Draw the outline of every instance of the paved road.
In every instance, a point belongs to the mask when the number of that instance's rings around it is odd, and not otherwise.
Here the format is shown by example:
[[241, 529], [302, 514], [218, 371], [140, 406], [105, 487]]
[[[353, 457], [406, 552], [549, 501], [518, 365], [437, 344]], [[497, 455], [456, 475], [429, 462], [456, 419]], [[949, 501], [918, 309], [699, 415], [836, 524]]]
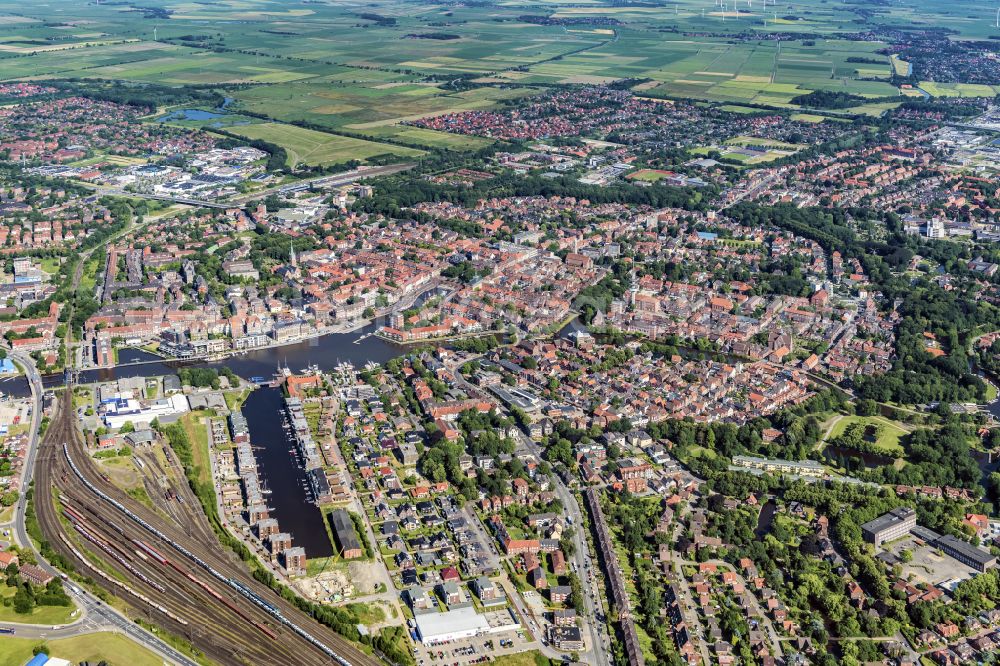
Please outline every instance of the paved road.
[[[671, 549], [670, 561], [663, 564], [666, 575], [668, 567], [672, 569], [674, 579], [677, 583], [677, 588], [680, 593], [680, 597], [677, 601], [679, 606], [682, 618], [689, 630], [689, 635], [693, 643], [697, 647], [702, 658], [702, 663], [707, 664], [711, 663], [705, 639], [705, 634], [699, 618], [695, 610], [696, 606], [687, 580], [682, 571], [680, 556]], [[679, 523], [674, 527], [673, 538], [674, 544], [679, 539], [681, 527]]]
[[[770, 639], [772, 655], [779, 658], [784, 657], [780, 641], [780, 637], [768, 615], [761, 606], [756, 595], [751, 592], [747, 597], [751, 600], [752, 610], [752, 616], [759, 619]], [[711, 559], [706, 562], [714, 565], [719, 569], [727, 571], [733, 574], [739, 584], [749, 591], [751, 588], [744, 576], [730, 563], [720, 559]], [[700, 566], [698, 561], [680, 561], [680, 564], [696, 567]]]
[[[576, 570], [582, 586], [585, 610], [584, 617], [584, 632], [589, 634], [588, 651], [581, 653], [581, 658], [600, 665], [611, 663], [607, 652], [608, 646], [603, 624], [597, 618], [605, 613], [596, 573], [582, 529], [583, 516], [575, 495], [571, 493], [561, 479], [554, 477], [554, 489], [558, 498], [563, 505], [566, 515], [572, 519], [573, 537], [575, 552], [569, 560]], [[540, 446], [523, 433], [519, 432], [520, 445], [542, 461], [542, 451]]]
[[[582, 532], [583, 516], [576, 498], [558, 476], [553, 476], [555, 493], [564, 506], [564, 510], [571, 519], [574, 534], [573, 539], [575, 551], [569, 561], [579, 576], [583, 591], [585, 611], [579, 615], [583, 622], [583, 633], [590, 637], [585, 641], [588, 650], [578, 653], [582, 662], [602, 666], [611, 662], [608, 652], [609, 644], [604, 624], [598, 620], [599, 614], [604, 614], [603, 601], [587, 543]], [[518, 448], [532, 454], [539, 460], [543, 460], [541, 447], [523, 432], [518, 431]], [[458, 385], [464, 390], [473, 394], [481, 394], [480, 390], [465, 380], [456, 366], [451, 369]], [[541, 651], [550, 658], [561, 659], [565, 654], [547, 646], [542, 646]], [[523, 603], [519, 607], [520, 597], [515, 593], [512, 598], [519, 611], [524, 612]], [[494, 543], [491, 538], [488, 543]]]
[[[198, 666], [195, 662], [162, 641], [153, 634], [134, 623], [114, 609], [109, 607], [88, 591], [72, 582], [66, 582], [66, 589], [80, 610], [79, 618], [74, 622], [57, 629], [35, 625], [1, 624], [5, 628], [14, 628], [17, 636], [52, 639], [102, 631], [115, 631], [124, 634], [170, 663], [186, 666]], [[16, 540], [21, 547], [35, 550], [25, 528], [26, 494], [33, 476], [40, 438], [39, 429], [42, 412], [42, 385], [41, 378], [30, 356], [10, 351], [9, 356], [24, 368], [32, 394], [32, 420], [28, 448], [25, 458], [22, 491], [16, 508], [14, 531]], [[45, 561], [36, 550], [35, 554], [40, 566], [50, 574], [59, 577], [61, 573]]]

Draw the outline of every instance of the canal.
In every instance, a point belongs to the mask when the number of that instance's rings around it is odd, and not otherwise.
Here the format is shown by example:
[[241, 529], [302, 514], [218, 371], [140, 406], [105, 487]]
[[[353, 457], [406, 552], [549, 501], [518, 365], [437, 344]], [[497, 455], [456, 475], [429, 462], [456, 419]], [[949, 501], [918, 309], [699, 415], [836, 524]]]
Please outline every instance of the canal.
[[284, 422], [283, 397], [281, 389], [265, 387], [253, 391], [242, 407], [242, 414], [246, 417], [262, 486], [272, 493], [266, 497], [271, 517], [277, 519], [281, 531], [292, 534], [294, 545], [303, 547], [310, 558], [331, 556], [334, 552], [325, 529], [322, 511], [308, 498], [307, 481], [303, 466], [289, 432], [282, 427]]

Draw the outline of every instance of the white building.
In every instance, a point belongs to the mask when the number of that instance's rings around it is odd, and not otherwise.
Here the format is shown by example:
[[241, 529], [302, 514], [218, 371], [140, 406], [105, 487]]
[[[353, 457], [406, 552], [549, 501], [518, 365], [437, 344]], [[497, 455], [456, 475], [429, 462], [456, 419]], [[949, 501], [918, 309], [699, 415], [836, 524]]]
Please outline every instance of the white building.
[[104, 403], [103, 421], [110, 428], [118, 429], [128, 422], [137, 427], [147, 427], [153, 420], [177, 414], [181, 414], [191, 410], [187, 399], [184, 395], [176, 394], [171, 396], [143, 403], [131, 397], [125, 398], [120, 397]]
[[467, 607], [448, 611], [443, 613], [430, 613], [415, 615], [418, 635], [422, 643], [426, 646], [430, 646], [489, 633], [490, 626], [485, 617], [477, 613], [473, 607]]

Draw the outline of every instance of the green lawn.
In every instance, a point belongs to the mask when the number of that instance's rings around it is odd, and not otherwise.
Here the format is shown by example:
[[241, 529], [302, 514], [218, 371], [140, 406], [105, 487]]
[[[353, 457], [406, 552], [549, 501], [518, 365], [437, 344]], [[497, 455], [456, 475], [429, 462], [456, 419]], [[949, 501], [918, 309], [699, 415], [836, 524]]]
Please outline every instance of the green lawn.
[[832, 441], [844, 433], [848, 426], [855, 423], [866, 425], [873, 425], [881, 427], [881, 432], [875, 443], [886, 455], [899, 456], [904, 455], [904, 450], [899, 440], [907, 433], [895, 422], [879, 416], [870, 417], [852, 416], [843, 417], [833, 428], [827, 438], [827, 442]]
[[181, 422], [192, 446], [193, 462], [199, 473], [198, 478], [199, 483], [206, 484], [212, 486], [211, 472], [209, 458], [209, 450], [207, 424], [201, 419], [208, 419], [215, 416], [214, 410], [203, 410], [196, 412], [190, 412], [181, 417]]
[[991, 382], [986, 382], [986, 398], [985, 402], [989, 403], [997, 399], [998, 395], [998, 391], [996, 386]]
[[74, 663], [86, 661], [94, 663], [105, 660], [112, 666], [160, 666], [163, 662], [151, 652], [119, 634], [105, 633], [95, 633], [75, 637], [50, 641], [35, 639], [8, 637], [0, 637], [0, 666], [21, 666], [31, 659], [33, 647], [43, 643], [47, 645], [51, 656], [64, 658]]
[[[76, 606], [39, 606], [33, 609], [31, 613], [22, 615], [15, 612], [12, 607], [0, 604], [0, 621], [4, 622], [45, 625], [57, 625], [70, 623], [73, 619], [72, 613], [76, 610]], [[16, 590], [2, 585], [0, 589], [0, 598], [7, 599], [12, 598]]]
[[373, 603], [365, 603], [357, 602], [348, 604], [346, 608], [358, 617], [360, 623], [368, 625], [382, 623], [385, 619], [385, 611], [381, 605]]
[[56, 273], [59, 271], [60, 259], [56, 257], [52, 257], [48, 258], [44, 258], [40, 260], [41, 269], [45, 272], [51, 275]]
[[492, 663], [496, 666], [547, 666], [553, 662], [536, 650], [525, 652], [510, 655], [498, 656]]

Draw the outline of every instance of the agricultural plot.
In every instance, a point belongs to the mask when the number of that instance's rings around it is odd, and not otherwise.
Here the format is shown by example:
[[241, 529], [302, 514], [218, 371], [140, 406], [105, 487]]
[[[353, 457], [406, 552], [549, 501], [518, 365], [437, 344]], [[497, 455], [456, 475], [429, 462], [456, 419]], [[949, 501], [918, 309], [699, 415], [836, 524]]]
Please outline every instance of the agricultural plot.
[[0, 80], [28, 78], [56, 78], [88, 75], [92, 70], [112, 66], [130, 66], [143, 67], [146, 61], [162, 58], [176, 58], [180, 60], [198, 55], [198, 51], [183, 47], [157, 43], [137, 41], [86, 48], [82, 47], [36, 52], [29, 54], [0, 57]]
[[228, 129], [232, 133], [252, 139], [258, 139], [279, 145], [287, 150], [289, 166], [304, 164], [312, 166], [325, 166], [342, 163], [352, 160], [366, 160], [379, 155], [389, 155], [402, 158], [414, 158], [424, 155], [423, 151], [398, 146], [331, 134], [278, 123], [261, 123], [253, 125], [237, 126]]
[[[621, 30], [619, 40], [579, 53], [529, 68], [530, 77], [517, 76], [519, 81], [545, 83], [597, 83], [624, 78], [645, 78], [657, 83], [643, 85], [643, 93], [652, 96], [688, 98], [735, 104], [746, 103], [786, 107], [794, 97], [817, 90], [840, 90], [867, 97], [898, 96], [899, 90], [887, 82], [872, 79], [889, 77], [891, 73], [889, 58], [873, 53], [880, 46], [874, 42], [861, 44], [840, 40], [815, 40], [777, 43], [768, 41], [734, 43], [708, 38], [695, 39], [658, 37]], [[866, 60], [884, 59], [884, 64], [850, 62], [861, 55]]]
[[[666, 6], [610, 6], [597, 0], [506, 0], [491, 6], [426, 4], [412, 0], [376, 0], [364, 3], [276, 3], [271, 0], [162, 1], [167, 17], [151, 20], [145, 8], [124, 4], [85, 4], [70, 0], [49, 0], [43, 5], [0, 0], [0, 79], [88, 77], [181, 86], [216, 86], [237, 100], [234, 111], [266, 116], [280, 123], [292, 121], [433, 149], [473, 150], [486, 145], [485, 139], [460, 138], [400, 124], [428, 115], [493, 108], [505, 100], [535, 93], [532, 84], [601, 84], [634, 77], [643, 96], [697, 99], [750, 111], [756, 106], [791, 108], [794, 97], [815, 91], [842, 91], [871, 99], [900, 96], [902, 92], [888, 81], [893, 73], [904, 74], [909, 65], [885, 54], [886, 43], [842, 40], [841, 35], [870, 29], [873, 22], [949, 27], [964, 36], [986, 39], [998, 33], [972, 0], [940, 4], [931, 0], [867, 7], [863, 16], [853, 4], [806, 0], [776, 9], [753, 4], [723, 13], [698, 0], [677, 0]], [[926, 83], [924, 90], [935, 96], [994, 95], [993, 87]], [[461, 76], [484, 85], [476, 90], [450, 91], [444, 86]], [[888, 107], [873, 102], [855, 111], [876, 116]], [[236, 115], [221, 122], [222, 126], [252, 122]], [[787, 32], [793, 39], [773, 40], [773, 32]], [[921, 95], [920, 90], [908, 89], [902, 95]]]
[[921, 82], [918, 87], [933, 97], [993, 97], [1000, 93], [1000, 86], [993, 86], [973, 84], [951, 83]]
[[482, 137], [462, 135], [421, 128], [405, 126], [373, 127], [373, 136], [378, 137], [388, 137], [411, 144], [462, 152], [478, 150], [491, 145], [494, 141]]

